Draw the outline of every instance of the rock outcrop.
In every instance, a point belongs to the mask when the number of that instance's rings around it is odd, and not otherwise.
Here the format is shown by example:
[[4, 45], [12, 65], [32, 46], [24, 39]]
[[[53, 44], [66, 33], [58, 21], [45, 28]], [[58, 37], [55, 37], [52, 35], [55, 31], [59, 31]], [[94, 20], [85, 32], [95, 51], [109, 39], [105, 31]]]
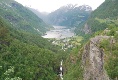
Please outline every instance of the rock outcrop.
[[110, 37], [108, 36], [98, 36], [94, 38], [91, 38], [89, 43], [85, 45], [87, 46], [84, 47], [84, 50], [82, 58], [84, 71], [83, 78], [84, 76], [84, 80], [109, 80], [109, 77], [108, 77], [104, 68], [104, 51], [97, 46], [100, 42], [102, 39], [107, 39]]
[[86, 34], [91, 34], [92, 33], [91, 29], [88, 25], [87, 23], [86, 23], [83, 29], [83, 32]]

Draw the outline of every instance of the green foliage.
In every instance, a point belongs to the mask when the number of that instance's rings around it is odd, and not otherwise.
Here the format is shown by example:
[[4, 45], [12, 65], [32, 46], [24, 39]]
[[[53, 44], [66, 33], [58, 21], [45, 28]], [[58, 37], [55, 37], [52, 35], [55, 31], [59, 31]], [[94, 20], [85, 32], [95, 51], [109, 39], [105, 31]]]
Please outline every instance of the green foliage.
[[116, 41], [117, 43], [118, 41], [118, 34], [115, 34], [114, 37]]
[[52, 27], [50, 26], [49, 26], [45, 23], [32, 12], [20, 4], [16, 2], [13, 0], [0, 0], [0, 16], [2, 16], [6, 21], [7, 22], [11, 24], [12, 24], [13, 28], [15, 28], [21, 30], [25, 30], [23, 31], [28, 32], [36, 34], [42, 34], [44, 33]]
[[100, 44], [100, 48], [106, 49], [104, 50], [106, 51], [110, 50], [110, 44], [108, 40], [103, 40]]
[[[93, 36], [100, 35], [104, 35], [104, 32], [102, 31], [105, 30], [107, 27], [108, 29], [107, 35], [106, 33], [105, 35], [111, 36], [115, 36], [113, 37], [109, 37], [111, 38], [107, 40], [103, 40], [100, 44], [100, 48], [102, 48], [103, 49], [105, 53], [104, 57], [104, 61], [105, 65], [104, 66], [107, 72], [107, 73], [111, 79], [116, 80], [114, 79], [118, 79], [118, 66], [117, 68], [118, 64], [118, 23], [117, 25], [118, 19], [118, 7], [117, 3], [118, 5], [118, 0], [106, 0], [103, 4], [94, 11], [91, 14], [87, 22], [86, 22], [88, 26], [91, 30], [91, 32]], [[69, 62], [69, 60], [71, 61], [71, 58], [74, 56], [74, 59], [72, 59], [73, 62], [73, 60], [77, 61], [75, 60], [77, 56], [77, 54], [75, 58], [74, 54], [75, 56], [74, 52], [68, 57], [72, 56], [71, 57], [70, 59], [68, 59], [67, 70], [68, 68], [67, 72], [64, 77], [67, 80], [79, 80], [77, 79], [81, 80], [83, 79], [81, 75], [83, 75], [82, 72], [81, 67], [78, 67], [81, 65], [81, 58], [80, 61], [79, 59], [80, 63], [76, 63], [79, 65], [73, 64], [75, 63]], [[80, 33], [77, 33], [83, 36], [83, 43], [88, 41], [87, 40], [91, 37], [91, 35], [87, 34], [89, 35], [84, 36], [82, 35], [86, 35], [80, 31], [83, 31], [81, 30], [83, 29], [79, 28], [75, 31]], [[76, 70], [80, 71], [81, 74], [79, 74]], [[82, 27], [84, 25], [83, 23]], [[80, 56], [80, 54], [78, 54], [79, 56]], [[78, 76], [75, 75], [78, 74]], [[72, 76], [69, 75], [74, 75]], [[81, 57], [79, 57], [77, 57], [79, 58]]]
[[97, 9], [92, 12], [87, 22], [88, 25], [91, 30], [92, 33], [95, 33], [96, 31], [105, 30], [103, 29], [110, 27], [108, 26], [112, 24], [113, 25], [118, 25], [117, 23], [118, 19], [118, 8], [117, 10], [118, 6], [117, 3], [118, 5], [118, 1], [116, 0], [105, 0], [107, 1], [103, 2], [104, 3], [100, 5]]
[[114, 36], [115, 34], [115, 30], [111, 30], [109, 34], [109, 35]]
[[109, 29], [110, 31], [106, 34], [109, 36], [115, 36], [116, 37], [118, 29], [118, 25], [113, 25], [111, 26], [110, 24]]
[[[56, 46], [51, 44], [48, 40], [44, 39], [40, 36], [37, 34], [41, 34], [50, 28], [45, 24], [45, 23], [30, 11], [25, 8], [21, 5], [11, 0], [1, 0], [0, 3], [0, 55], [0, 80], [22, 80], [20, 79], [27, 80], [56, 80], [57, 78], [58, 70], [61, 58], [62, 59], [64, 60], [64, 69], [65, 67], [64, 76], [64, 80], [83, 80], [83, 70], [81, 66], [82, 64], [82, 56], [83, 50], [81, 50], [81, 49], [85, 42], [89, 39], [91, 35], [90, 34], [86, 35], [83, 36], [83, 40], [81, 41], [82, 45], [73, 49], [71, 52], [69, 50], [68, 52], [60, 50], [60, 48]], [[110, 42], [111, 39], [107, 40], [103, 40], [100, 45], [100, 48], [103, 48], [105, 52], [105, 68], [109, 76], [113, 79], [118, 78], [118, 48], [118, 35], [117, 20], [118, 16], [117, 5], [118, 1], [116, 0], [106, 0], [99, 8], [94, 11], [87, 22], [93, 33], [97, 31], [99, 31], [103, 30], [109, 26], [110, 31], [106, 34], [110, 36], [114, 36], [114, 38], [115, 44]], [[59, 16], [55, 15], [57, 19], [61, 17], [66, 16], [67, 18], [68, 19], [58, 24], [63, 25], [70, 26], [74, 26], [78, 29], [76, 29], [76, 33], [81, 32], [80, 28], [79, 27], [84, 25], [85, 22], [82, 22], [82, 20], [86, 21], [90, 13], [91, 12], [84, 12], [79, 13], [79, 11], [77, 8], [72, 10], [68, 10], [67, 12], [63, 13], [65, 11], [59, 9], [60, 14]], [[98, 32], [94, 35], [98, 35], [101, 33], [99, 32]], [[83, 32], [79, 34], [83, 35]], [[54, 21], [56, 20], [52, 19], [50, 19]], [[79, 22], [80, 20], [80, 24], [78, 24]]]
[[108, 65], [106, 67], [108, 74], [112, 79], [118, 78], [118, 59], [117, 58], [113, 59], [115, 58], [109, 58], [110, 60], [108, 63]]
[[[83, 80], [83, 74], [82, 61], [82, 50], [81, 49], [83, 45], [82, 45], [80, 46], [79, 46], [73, 49], [67, 58], [64, 64], [65, 68], [64, 80]], [[78, 54], [78, 52], [79, 52], [79, 53]]]
[[89, 39], [91, 35], [87, 34], [89, 35], [83, 35], [83, 39], [80, 43], [82, 44], [78, 46], [75, 47], [77, 48], [73, 48], [69, 53], [70, 53], [66, 60], [64, 64], [65, 68], [64, 80], [83, 80], [83, 73], [82, 62], [82, 58], [83, 48], [82, 48], [88, 40]]
[[106, 56], [105, 59], [105, 68], [110, 78], [114, 80], [114, 79], [118, 78], [118, 42], [115, 42], [115, 45], [114, 43], [110, 43], [110, 41], [108, 40], [103, 40], [100, 45], [100, 47], [104, 49], [105, 55]]
[[103, 2], [103, 4], [102, 4], [92, 13], [91, 17], [95, 17], [93, 18], [97, 17], [101, 19], [105, 19], [108, 18], [113, 19], [117, 19], [118, 17], [118, 8], [117, 10], [118, 6], [117, 3], [118, 5], [118, 1], [116, 0], [105, 0], [107, 1]]
[[[55, 80], [57, 77], [58, 71], [57, 71], [59, 64], [60, 60], [62, 59], [62, 55], [64, 55], [63, 59], [65, 59], [66, 55], [65, 54], [66, 52], [61, 51], [60, 48], [56, 47], [57, 46], [51, 45], [51, 44], [48, 40], [44, 39], [40, 36], [35, 34], [29, 33], [22, 30], [17, 30], [13, 28], [9, 25], [0, 17], [0, 80], [19, 80], [20, 78], [24, 80]], [[13, 66], [11, 69], [10, 66]]]

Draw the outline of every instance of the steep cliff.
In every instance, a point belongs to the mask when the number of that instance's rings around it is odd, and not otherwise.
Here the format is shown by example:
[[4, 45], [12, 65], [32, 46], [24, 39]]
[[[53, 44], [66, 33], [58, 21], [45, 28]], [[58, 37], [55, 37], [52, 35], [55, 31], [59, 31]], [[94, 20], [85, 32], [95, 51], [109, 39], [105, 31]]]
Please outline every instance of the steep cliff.
[[83, 30], [85, 33], [86, 34], [92, 33], [91, 32], [91, 28], [89, 27], [87, 23], [86, 23], [83, 29]]
[[107, 39], [110, 37], [108, 36], [98, 36], [94, 38], [91, 38], [89, 43], [85, 45], [84, 50], [82, 57], [82, 61], [84, 70], [83, 79], [86, 80], [109, 80], [109, 77], [108, 77], [104, 68], [104, 53], [103, 49], [102, 49], [97, 46], [100, 42], [102, 39]]

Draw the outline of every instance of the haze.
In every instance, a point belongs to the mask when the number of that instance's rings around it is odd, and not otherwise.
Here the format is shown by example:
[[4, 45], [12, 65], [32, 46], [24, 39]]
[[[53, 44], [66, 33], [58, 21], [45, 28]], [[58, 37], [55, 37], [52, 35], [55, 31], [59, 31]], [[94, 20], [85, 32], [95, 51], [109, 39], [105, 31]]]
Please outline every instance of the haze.
[[24, 6], [28, 6], [38, 10], [41, 12], [51, 12], [61, 7], [62, 6], [69, 4], [78, 4], [78, 6], [85, 4], [91, 6], [94, 11], [100, 4], [101, 4], [106, 0], [14, 0], [16, 1], [24, 5]]

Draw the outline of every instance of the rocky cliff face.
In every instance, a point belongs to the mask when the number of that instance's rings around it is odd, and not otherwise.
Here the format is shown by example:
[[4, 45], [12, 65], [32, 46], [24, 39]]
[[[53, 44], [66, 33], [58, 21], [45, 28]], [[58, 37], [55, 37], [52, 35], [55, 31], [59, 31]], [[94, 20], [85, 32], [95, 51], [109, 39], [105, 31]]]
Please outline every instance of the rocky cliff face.
[[90, 28], [87, 23], [86, 23], [83, 29], [83, 30], [85, 34], [89, 34], [92, 33]]
[[104, 67], [104, 51], [97, 46], [102, 39], [107, 39], [110, 37], [106, 36], [98, 36], [89, 40], [91, 41], [87, 44], [86, 45], [84, 48], [84, 50], [82, 58], [83, 59], [82, 62], [83, 60], [84, 75], [83, 74], [84, 80], [109, 80], [109, 78], [106, 73]]

